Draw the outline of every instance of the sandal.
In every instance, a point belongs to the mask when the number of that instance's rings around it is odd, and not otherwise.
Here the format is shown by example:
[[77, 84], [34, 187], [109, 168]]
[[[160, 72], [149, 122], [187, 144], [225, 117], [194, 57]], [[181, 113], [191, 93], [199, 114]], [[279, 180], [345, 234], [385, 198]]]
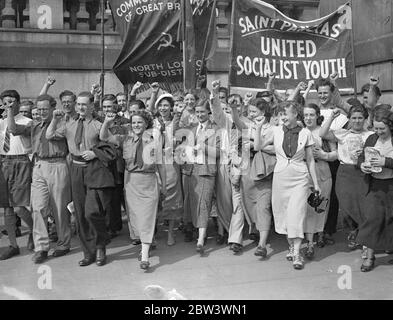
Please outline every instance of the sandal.
[[295, 246], [291, 245], [290, 244], [288, 252], [286, 256], [286, 259], [289, 261], [293, 261], [294, 251], [294, 247]]
[[314, 255], [315, 253], [313, 244], [309, 243], [308, 242], [307, 248], [305, 253], [305, 257], [310, 260], [314, 258]]
[[[375, 261], [375, 256], [371, 257], [373, 258], [368, 258], [364, 259], [363, 263], [360, 268], [361, 272], [368, 272], [374, 269]], [[371, 261], [371, 263], [369, 263], [365, 264], [366, 261]]]
[[141, 269], [146, 270], [150, 267], [150, 262], [148, 261], [141, 261], [140, 266]]
[[303, 257], [299, 254], [297, 254], [293, 256], [293, 265], [294, 269], [299, 270], [300, 270], [304, 268], [304, 262]]

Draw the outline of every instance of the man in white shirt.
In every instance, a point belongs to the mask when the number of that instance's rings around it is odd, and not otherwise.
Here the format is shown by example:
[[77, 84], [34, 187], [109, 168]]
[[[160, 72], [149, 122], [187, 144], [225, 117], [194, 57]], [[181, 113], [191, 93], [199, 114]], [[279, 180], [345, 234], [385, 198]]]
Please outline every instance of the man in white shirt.
[[[30, 232], [27, 246], [30, 250], [34, 248], [31, 231], [33, 226], [33, 222], [30, 211], [26, 208], [30, 206], [31, 173], [32, 169], [28, 154], [31, 153], [31, 141], [30, 137], [16, 136], [9, 132], [6, 118], [0, 120], [0, 207], [4, 208], [5, 214], [5, 227], [9, 237], [10, 245], [8, 249], [0, 255], [0, 260], [6, 260], [20, 253], [15, 236], [15, 230], [16, 214], [18, 214], [30, 229]], [[12, 111], [15, 116], [15, 123], [23, 125], [32, 125], [32, 120], [20, 114], [19, 111], [20, 97], [17, 91], [13, 90], [6, 90], [0, 96], [0, 98], [7, 113]]]

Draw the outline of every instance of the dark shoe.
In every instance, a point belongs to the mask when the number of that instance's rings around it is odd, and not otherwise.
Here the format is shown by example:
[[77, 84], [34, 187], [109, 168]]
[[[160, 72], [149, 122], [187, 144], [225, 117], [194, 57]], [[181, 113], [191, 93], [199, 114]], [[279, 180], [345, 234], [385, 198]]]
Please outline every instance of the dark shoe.
[[242, 248], [242, 245], [241, 245], [237, 243], [233, 243], [232, 247], [232, 251], [233, 249], [234, 253], [238, 253], [241, 252]]
[[150, 267], [150, 262], [148, 261], [141, 261], [140, 266], [141, 269], [146, 270]]
[[28, 237], [27, 248], [30, 251], [34, 251], [35, 245], [34, 247], [33, 235], [30, 233]]
[[86, 257], [80, 261], [79, 262], [79, 266], [83, 267], [86, 266], [87, 266], [95, 262], [95, 257], [93, 256], [91, 257]]
[[216, 241], [217, 245], [223, 245], [225, 242], [225, 236], [218, 234], [216, 238]]
[[34, 254], [33, 259], [32, 259], [35, 264], [38, 264], [42, 263], [48, 259], [48, 252], [46, 251], [39, 251]]
[[104, 266], [106, 263], [106, 252], [105, 248], [98, 248], [96, 254], [96, 262], [97, 266]]
[[316, 244], [318, 248], [323, 248], [325, 245], [325, 237], [323, 233], [318, 233], [318, 238]]
[[12, 258], [12, 257], [20, 254], [20, 252], [19, 247], [14, 248], [16, 247], [9, 246], [7, 250], [1, 254], [0, 259], [1, 260], [6, 260]]
[[310, 260], [314, 258], [315, 251], [314, 250], [314, 246], [309, 244], [308, 245], [305, 253], [305, 257]]
[[325, 234], [324, 237], [324, 241], [326, 245], [334, 245], [335, 243], [335, 241], [331, 235], [327, 234]]
[[385, 250], [385, 253], [388, 254], [393, 254], [393, 250]]
[[140, 239], [132, 239], [131, 242], [133, 245], [140, 245], [141, 243]]
[[56, 249], [53, 253], [53, 257], [60, 257], [65, 255], [70, 252], [70, 249], [66, 249], [62, 250], [60, 249]]
[[293, 256], [293, 265], [294, 269], [299, 270], [303, 269], [304, 267], [304, 262], [303, 257], [299, 254]]
[[205, 254], [204, 253], [204, 246], [200, 244], [198, 244], [196, 248], [196, 251], [201, 255]]
[[[364, 259], [363, 263], [360, 269], [362, 273], [363, 272], [368, 272], [374, 269], [375, 259], [375, 257], [371, 257], [373, 258], [368, 258]], [[365, 263], [366, 262], [368, 263]]]
[[259, 245], [254, 253], [255, 256], [259, 256], [263, 258], [266, 258], [267, 254], [267, 249], [264, 247], [260, 246]]

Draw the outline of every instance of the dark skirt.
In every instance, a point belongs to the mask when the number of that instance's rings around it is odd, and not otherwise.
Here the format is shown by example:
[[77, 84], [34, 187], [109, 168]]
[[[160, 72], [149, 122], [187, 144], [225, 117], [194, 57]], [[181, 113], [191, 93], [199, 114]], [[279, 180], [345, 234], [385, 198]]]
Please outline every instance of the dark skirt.
[[365, 202], [362, 212], [362, 220], [359, 224], [359, 232], [357, 238], [357, 242], [372, 249], [391, 250], [393, 247], [393, 179], [378, 179], [370, 178], [370, 189]]
[[356, 230], [361, 220], [362, 213], [361, 209], [365, 202], [365, 198], [368, 191], [368, 184], [364, 173], [353, 165], [340, 164], [337, 174], [336, 183], [336, 192], [339, 203], [339, 213], [342, 214], [344, 222], [344, 226], [350, 229], [351, 231]]

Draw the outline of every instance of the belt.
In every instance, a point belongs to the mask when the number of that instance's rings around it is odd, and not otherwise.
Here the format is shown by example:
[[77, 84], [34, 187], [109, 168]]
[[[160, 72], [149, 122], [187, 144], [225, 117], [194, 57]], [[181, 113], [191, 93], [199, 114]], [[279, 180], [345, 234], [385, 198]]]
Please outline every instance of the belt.
[[41, 157], [35, 156], [35, 160], [38, 161], [55, 162], [65, 161], [67, 159], [64, 157]]
[[0, 155], [0, 158], [3, 159], [21, 159], [26, 160], [24, 159], [29, 159], [27, 154], [22, 154], [24, 155]]
[[89, 162], [85, 160], [82, 156], [78, 156], [71, 154], [71, 157], [73, 161], [74, 162], [86, 164]]

